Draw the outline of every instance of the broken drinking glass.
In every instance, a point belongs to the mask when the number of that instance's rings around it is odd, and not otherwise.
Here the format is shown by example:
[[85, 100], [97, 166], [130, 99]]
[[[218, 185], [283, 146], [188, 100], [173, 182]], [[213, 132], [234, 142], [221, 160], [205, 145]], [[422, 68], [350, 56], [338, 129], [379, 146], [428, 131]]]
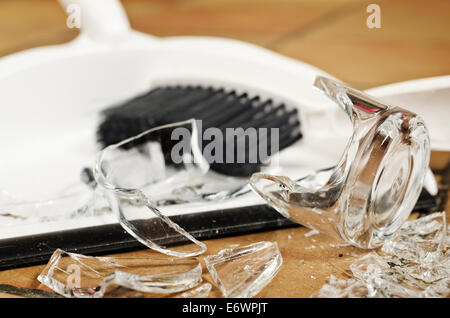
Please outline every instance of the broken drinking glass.
[[400, 257], [419, 264], [425, 264], [433, 262], [437, 260], [441, 257], [445, 242], [446, 236], [446, 217], [445, 212], [441, 212], [422, 217], [413, 221], [406, 222], [400, 229], [393, 238], [386, 240], [382, 248], [384, 252]]
[[188, 291], [184, 292], [181, 294], [176, 296], [176, 298], [207, 298], [212, 288], [212, 284], [206, 283], [200, 286]]
[[334, 277], [330, 277], [329, 283], [324, 285], [314, 297], [401, 297], [450, 297], [450, 251], [443, 244], [446, 239], [446, 233], [445, 213], [435, 213], [415, 220], [406, 222], [393, 238], [386, 242], [382, 250], [392, 255], [382, 256], [374, 252], [368, 254], [355, 261], [350, 267], [354, 278], [347, 280], [339, 280]]

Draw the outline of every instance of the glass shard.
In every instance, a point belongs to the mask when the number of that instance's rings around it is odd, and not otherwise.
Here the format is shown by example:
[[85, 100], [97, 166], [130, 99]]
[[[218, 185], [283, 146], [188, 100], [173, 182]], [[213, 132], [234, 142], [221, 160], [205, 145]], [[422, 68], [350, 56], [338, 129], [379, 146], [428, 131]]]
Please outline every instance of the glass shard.
[[209, 295], [212, 288], [212, 284], [206, 283], [202, 285], [191, 290], [185, 292], [175, 297], [178, 298], [207, 298]]
[[423, 294], [424, 297], [435, 298], [446, 298], [450, 297], [450, 278], [448, 277], [445, 279], [441, 280], [435, 284], [431, 285], [425, 289], [424, 293]]
[[366, 297], [369, 292], [366, 285], [362, 282], [356, 279], [342, 280], [344, 279], [337, 279], [335, 276], [331, 275], [328, 284], [323, 285], [322, 287], [316, 294], [312, 295], [312, 298], [359, 298]]
[[111, 295], [118, 286], [135, 291], [146, 293], [165, 294], [181, 292], [196, 286], [202, 281], [201, 275], [202, 271], [200, 263], [195, 259], [177, 259], [166, 257], [128, 258], [92, 257], [66, 252], [57, 248], [49, 262], [38, 278], [41, 283], [58, 293], [66, 297], [79, 298], [95, 298], [102, 297], [106, 294]]
[[364, 280], [368, 279], [374, 275], [379, 275], [383, 272], [389, 270], [388, 264], [376, 253], [372, 252], [360, 258], [350, 265], [350, 269], [355, 277]]
[[[342, 298], [356, 297], [359, 298], [408, 298], [429, 297], [446, 297], [450, 295], [449, 272], [439, 278], [429, 279], [414, 265], [410, 263], [403, 263], [390, 257], [385, 258], [372, 253], [353, 263], [351, 267], [354, 278], [346, 280], [339, 280], [332, 276], [328, 284], [326, 284], [315, 294], [311, 297]], [[414, 270], [419, 275], [424, 277], [415, 277], [411, 274]]]
[[375, 253], [370, 253], [355, 261], [350, 267], [351, 270], [354, 276], [364, 283], [368, 291], [366, 297], [417, 297], [417, 294], [427, 287], [423, 283], [409, 276], [405, 267], [407, 265], [396, 259], [389, 258], [383, 258]]
[[339, 280], [334, 277], [330, 277], [330, 282], [322, 287], [313, 297], [366, 297], [370, 298], [415, 297], [450, 297], [450, 251], [442, 244], [444, 240], [446, 227], [444, 214], [437, 213], [405, 224], [398, 236], [394, 237], [383, 250], [397, 254], [383, 256], [372, 252], [360, 258], [349, 266], [354, 278], [347, 280]]
[[426, 265], [422, 266], [420, 265], [411, 267], [408, 273], [410, 276], [427, 283], [433, 283], [446, 278], [450, 277], [450, 263], [447, 261], [446, 263], [442, 264], [439, 263], [433, 264], [435, 266]]
[[439, 259], [442, 255], [442, 251], [444, 247], [444, 241], [446, 237], [446, 223], [445, 212], [439, 212], [411, 221], [405, 223], [394, 237], [386, 241], [381, 249], [388, 254], [395, 255], [419, 264], [431, 263]]
[[224, 297], [237, 298], [251, 298], [260, 292], [266, 285], [270, 283], [279, 270], [282, 264], [282, 257], [277, 245], [275, 242], [259, 242], [243, 247], [238, 247], [221, 250], [218, 254], [206, 257], [205, 260], [206, 265], [213, 279], [220, 289]]
[[321, 232], [317, 231], [319, 230], [313, 229], [303, 235], [306, 237], [308, 237], [319, 234]]

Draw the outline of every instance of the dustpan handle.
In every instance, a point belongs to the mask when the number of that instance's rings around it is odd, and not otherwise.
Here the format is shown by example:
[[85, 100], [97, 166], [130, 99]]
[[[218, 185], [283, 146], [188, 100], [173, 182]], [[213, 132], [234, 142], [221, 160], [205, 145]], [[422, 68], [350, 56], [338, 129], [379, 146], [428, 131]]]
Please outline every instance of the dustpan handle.
[[123, 35], [128, 33], [131, 29], [127, 15], [119, 0], [58, 0], [68, 15], [78, 15], [80, 24], [81, 34], [93, 40], [100, 41], [116, 41], [121, 39]]

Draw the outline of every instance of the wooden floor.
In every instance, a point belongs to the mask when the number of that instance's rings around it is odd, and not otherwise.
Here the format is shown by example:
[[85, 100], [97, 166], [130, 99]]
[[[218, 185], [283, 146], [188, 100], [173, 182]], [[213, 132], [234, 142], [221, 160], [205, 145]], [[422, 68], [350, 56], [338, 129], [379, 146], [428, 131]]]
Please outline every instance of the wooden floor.
[[[122, 0], [134, 29], [159, 36], [188, 35], [202, 35], [226, 37], [250, 42], [314, 65], [360, 89], [417, 78], [450, 74], [450, 0], [380, 0], [376, 1], [346, 0]], [[284, 261], [283, 267], [272, 283], [260, 293], [258, 297], [308, 297], [325, 283], [330, 274], [340, 276], [354, 259], [366, 252], [353, 247], [331, 248], [329, 239], [322, 235], [305, 238], [306, 228], [296, 228], [206, 241], [209, 256], [232, 244], [248, 244], [263, 240], [278, 242]], [[77, 36], [77, 31], [66, 27], [65, 13], [55, 0], [0, 0], [0, 57], [32, 47], [66, 42]], [[14, 294], [24, 294], [19, 291], [12, 292], [1, 283], [20, 287], [47, 290], [35, 279], [44, 266], [34, 267], [0, 272], [0, 296], [10, 297]], [[381, 7], [381, 29], [369, 29], [366, 25], [368, 4], [375, 2]], [[449, 162], [449, 153], [432, 153], [432, 166], [436, 169], [443, 169]], [[152, 255], [152, 251], [143, 251], [130, 254], [137, 255]], [[211, 296], [216, 297], [221, 296], [215, 287]], [[316, 249], [304, 249], [314, 245]], [[205, 274], [205, 280], [212, 280]]]

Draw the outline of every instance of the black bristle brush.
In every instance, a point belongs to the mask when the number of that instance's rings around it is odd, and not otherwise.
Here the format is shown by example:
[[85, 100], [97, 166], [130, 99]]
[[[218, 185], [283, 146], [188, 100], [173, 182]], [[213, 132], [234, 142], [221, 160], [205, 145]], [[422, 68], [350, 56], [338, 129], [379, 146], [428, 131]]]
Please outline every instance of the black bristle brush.
[[[250, 153], [258, 153], [259, 147], [266, 147], [264, 153], [269, 156], [287, 147], [302, 138], [298, 113], [297, 109], [288, 107], [281, 103], [275, 103], [270, 99], [262, 99], [258, 96], [250, 96], [246, 93], [238, 93], [234, 90], [199, 86], [166, 86], [155, 88], [144, 94], [136, 97], [121, 104], [104, 110], [103, 119], [98, 128], [97, 134], [98, 140], [103, 146], [114, 144], [147, 130], [158, 126], [194, 118], [202, 121], [202, 131], [212, 127], [220, 129], [224, 137], [224, 153], [233, 151], [233, 158], [241, 157], [245, 158], [245, 163], [226, 163], [214, 162], [210, 163], [211, 169], [220, 173], [233, 176], [249, 176], [253, 173], [260, 171], [265, 158], [258, 157], [255, 163], [248, 160]], [[257, 142], [250, 143], [245, 140], [245, 153], [238, 153], [237, 147], [241, 138], [246, 138], [244, 133], [229, 137], [226, 133], [227, 128], [243, 128], [242, 132], [249, 128], [255, 128], [257, 132], [263, 127], [268, 134], [257, 134]], [[270, 149], [272, 128], [278, 129], [278, 149]], [[162, 146], [166, 154], [170, 151], [172, 145], [169, 137], [165, 138], [167, 144]], [[202, 147], [204, 147], [208, 141], [203, 141]], [[235, 138], [232, 144], [230, 138]]]

